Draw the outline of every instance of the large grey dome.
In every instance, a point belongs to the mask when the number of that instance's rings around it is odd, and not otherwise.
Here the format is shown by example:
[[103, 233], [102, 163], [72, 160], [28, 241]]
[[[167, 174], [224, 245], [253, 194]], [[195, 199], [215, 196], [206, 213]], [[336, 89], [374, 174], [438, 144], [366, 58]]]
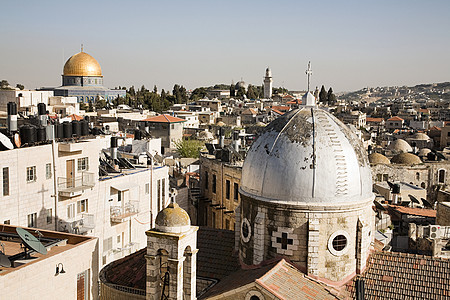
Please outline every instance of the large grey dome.
[[327, 112], [314, 106], [310, 106], [291, 111], [270, 123], [252, 146], [245, 160], [243, 167], [241, 185], [241, 193], [245, 196], [260, 200], [274, 202], [304, 205], [310, 203], [325, 205], [363, 202], [373, 197], [372, 188], [371, 171], [366, 152], [357, 136], [343, 123]]

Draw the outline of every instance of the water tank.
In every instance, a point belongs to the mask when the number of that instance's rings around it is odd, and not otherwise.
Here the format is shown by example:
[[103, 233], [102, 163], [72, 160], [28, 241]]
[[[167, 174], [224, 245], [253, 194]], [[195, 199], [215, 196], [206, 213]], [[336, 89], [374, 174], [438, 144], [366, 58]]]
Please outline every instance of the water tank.
[[7, 109], [8, 115], [17, 115], [17, 104], [14, 102], [8, 102], [7, 105]]
[[95, 135], [100, 135], [101, 133], [100, 134], [100, 129], [96, 127], [93, 127], [91, 131], [92, 134]]
[[54, 140], [55, 138], [55, 125], [49, 125], [45, 127], [46, 133], [46, 139], [49, 140]]
[[399, 194], [400, 192], [400, 184], [396, 183], [395, 182], [392, 189], [392, 193], [395, 194]]
[[37, 133], [37, 142], [41, 142], [46, 141], [46, 131], [45, 127], [41, 126], [40, 126], [36, 129]]
[[72, 125], [71, 123], [66, 121], [67, 122], [63, 122], [63, 137], [66, 138], [71, 138], [72, 136]]
[[136, 140], [140, 140], [142, 139], [142, 135], [140, 130], [139, 129], [135, 129], [134, 132], [134, 139]]
[[20, 136], [22, 144], [31, 144], [36, 142], [36, 127], [35, 127], [31, 125], [25, 125], [20, 127]]
[[79, 121], [75, 120], [73, 121], [72, 122], [72, 135], [77, 137], [81, 136], [81, 125]]
[[14, 102], [8, 102], [7, 105], [8, 117], [7, 122], [8, 130], [11, 132], [16, 132], [17, 130], [17, 104]]
[[55, 126], [55, 134], [57, 139], [61, 139], [64, 138], [63, 128], [63, 124], [59, 123], [58, 122]]
[[89, 128], [88, 121], [84, 120], [82, 120], [81, 122], [80, 120], [81, 130], [81, 134], [82, 136], [86, 136], [89, 135]]
[[118, 138], [113, 136], [112, 138], [111, 136], [111, 148], [117, 148], [118, 146]]
[[46, 115], [46, 105], [43, 103], [38, 103], [37, 107], [38, 109], [38, 115]]

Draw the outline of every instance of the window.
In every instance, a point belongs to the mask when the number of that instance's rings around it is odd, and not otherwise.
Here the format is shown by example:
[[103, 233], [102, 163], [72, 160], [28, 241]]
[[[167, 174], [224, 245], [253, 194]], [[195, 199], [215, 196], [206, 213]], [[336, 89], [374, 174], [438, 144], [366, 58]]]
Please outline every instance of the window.
[[205, 186], [205, 190], [208, 190], [209, 186], [208, 177], [208, 172], [205, 172], [205, 178], [204, 176]]
[[86, 199], [78, 201], [77, 202], [77, 213], [83, 213], [88, 211], [88, 200]]
[[80, 171], [87, 171], [89, 168], [88, 157], [83, 157], [85, 158], [79, 158], [77, 162], [78, 164], [77, 170]]
[[335, 237], [332, 242], [333, 248], [337, 251], [341, 251], [345, 248], [347, 244], [347, 240], [345, 236], [343, 235], [339, 235]]
[[33, 213], [28, 215], [28, 227], [37, 227], [37, 213]]
[[441, 183], [445, 183], [445, 171], [444, 169], [440, 169], [438, 172], [438, 182]]
[[75, 205], [74, 203], [67, 205], [67, 218], [70, 219], [74, 218], [75, 216]]
[[117, 243], [120, 244], [121, 240], [121, 236], [119, 235], [117, 235]]
[[46, 166], [46, 179], [50, 179], [52, 178], [52, 174], [51, 163], [47, 163]]
[[230, 220], [228, 219], [225, 220], [225, 226], [226, 224], [225, 229], [230, 230], [231, 230], [230, 225]]
[[50, 209], [47, 209], [47, 224], [51, 224], [52, 222], [52, 208], [48, 208]]
[[328, 240], [328, 249], [330, 253], [336, 256], [341, 256], [345, 254], [350, 247], [348, 247], [348, 241], [350, 240], [350, 236], [349, 235], [346, 231], [342, 230], [338, 230], [331, 235]]
[[230, 189], [231, 191], [230, 181], [228, 180], [226, 180], [226, 199], [230, 199], [230, 191], [231, 193]]
[[123, 194], [122, 196], [122, 191], [118, 191], [117, 196], [118, 194], [117, 198], [118, 202], [121, 202], [122, 198]]
[[250, 240], [251, 234], [251, 226], [247, 218], [243, 218], [241, 225], [241, 239], [246, 243]]
[[103, 252], [106, 252], [112, 249], [112, 237], [110, 237], [108, 238], [103, 240]]
[[237, 201], [238, 201], [239, 197], [239, 187], [238, 183], [234, 183], [234, 200]]
[[89, 270], [86, 270], [81, 273], [77, 274], [77, 300], [85, 300], [89, 299]]
[[381, 182], [383, 178], [382, 179], [382, 174], [377, 174], [376, 176], [376, 180], [379, 182]]
[[36, 166], [31, 166], [33, 167], [27, 167], [27, 182], [32, 182], [36, 181]]
[[212, 190], [213, 193], [216, 193], [216, 176], [217, 175], [213, 174]]
[[147, 183], [145, 185], [145, 194], [149, 194], [150, 190], [150, 185], [151, 184]]
[[3, 196], [8, 196], [9, 194], [9, 169], [8, 167], [4, 167], [3, 170]]
[[383, 174], [383, 181], [388, 181], [389, 179], [389, 178], [388, 174]]
[[420, 180], [420, 173], [418, 172], [416, 172], [416, 180]]

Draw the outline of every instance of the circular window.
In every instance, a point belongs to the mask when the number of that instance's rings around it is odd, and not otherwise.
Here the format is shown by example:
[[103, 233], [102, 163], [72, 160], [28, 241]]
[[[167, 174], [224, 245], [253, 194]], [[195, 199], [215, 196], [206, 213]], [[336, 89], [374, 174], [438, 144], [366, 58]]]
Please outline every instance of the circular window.
[[245, 218], [242, 220], [241, 227], [241, 237], [243, 241], [243, 242], [247, 243], [250, 239], [251, 235], [251, 227], [250, 223], [247, 218]]
[[245, 300], [263, 300], [265, 299], [263, 295], [259, 291], [255, 290], [252, 290], [248, 292], [245, 297]]
[[346, 247], [347, 243], [347, 238], [343, 235], [339, 235], [335, 237], [332, 242], [332, 247], [333, 245], [334, 250], [339, 251], [341, 251]]
[[341, 230], [334, 232], [330, 237], [328, 241], [328, 249], [332, 254], [336, 256], [340, 256], [346, 253], [349, 248], [348, 245], [350, 238], [349, 234], [345, 231]]
[[250, 300], [260, 300], [260, 298], [258, 296], [254, 295], [250, 297]]

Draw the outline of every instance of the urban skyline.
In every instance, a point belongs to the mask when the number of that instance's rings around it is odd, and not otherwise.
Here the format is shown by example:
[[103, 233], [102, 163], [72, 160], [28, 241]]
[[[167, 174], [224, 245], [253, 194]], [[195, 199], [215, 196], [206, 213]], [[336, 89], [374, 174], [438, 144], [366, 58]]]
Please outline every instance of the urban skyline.
[[448, 81], [450, 62], [447, 51], [450, 45], [448, 30], [450, 22], [446, 16], [450, 7], [447, 1], [436, 1], [421, 3], [417, 1], [381, 2], [370, 4], [353, 1], [338, 4], [327, 1], [318, 4], [305, 2], [283, 1], [275, 3], [250, 1], [243, 3], [235, 1], [213, 4], [203, 1], [161, 3], [157, 2], [135, 1], [125, 3], [100, 1], [94, 3], [83, 1], [71, 6], [55, 1], [3, 3], [0, 33], [6, 41], [0, 49], [0, 77], [9, 81], [12, 86], [19, 82], [29, 88], [59, 86], [64, 62], [72, 55], [80, 51], [80, 47], [83, 43], [85, 51], [98, 59], [107, 78], [105, 86], [156, 86], [170, 91], [176, 82], [190, 89], [197, 87], [242, 80], [261, 86], [265, 68], [271, 66], [275, 87], [281, 86], [294, 90], [307, 89], [303, 70], [310, 59], [314, 70], [310, 86], [331, 85], [336, 92], [354, 90], [369, 86], [410, 85]]

